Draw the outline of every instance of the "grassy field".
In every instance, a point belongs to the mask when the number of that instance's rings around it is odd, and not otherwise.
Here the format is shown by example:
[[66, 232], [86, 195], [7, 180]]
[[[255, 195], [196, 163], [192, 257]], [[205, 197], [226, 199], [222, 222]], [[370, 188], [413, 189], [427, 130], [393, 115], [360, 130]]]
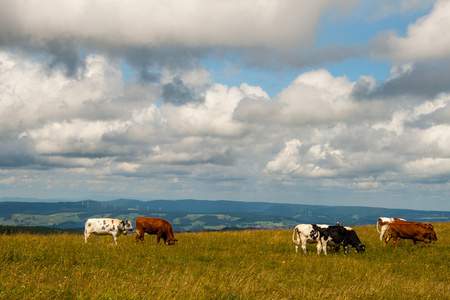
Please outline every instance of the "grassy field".
[[353, 227], [366, 247], [364, 255], [352, 252], [346, 255], [341, 252], [317, 256], [315, 245], [309, 245], [307, 254], [295, 253], [292, 241], [292, 230], [277, 230], [183, 233], [174, 235], [180, 240], [174, 247], [156, 243], [156, 236], [146, 236], [145, 244], [135, 244], [134, 235], [120, 236], [117, 246], [111, 245], [112, 237], [100, 237], [100, 244], [92, 236], [89, 244], [85, 244], [82, 235], [0, 235], [0, 299], [228, 299], [315, 299], [319, 298], [348, 299], [449, 299], [450, 257], [450, 223], [435, 223], [435, 228], [439, 240], [426, 248], [423, 242], [415, 245], [410, 241], [402, 241], [396, 250], [391, 242], [385, 249], [379, 239], [375, 226]]

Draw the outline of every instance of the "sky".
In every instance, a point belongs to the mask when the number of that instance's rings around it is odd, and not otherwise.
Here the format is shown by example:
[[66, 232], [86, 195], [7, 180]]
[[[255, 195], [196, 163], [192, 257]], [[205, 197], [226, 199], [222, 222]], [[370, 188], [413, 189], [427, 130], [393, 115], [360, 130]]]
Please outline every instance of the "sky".
[[0, 196], [66, 200], [131, 198], [143, 200], [162, 199], [196, 199], [378, 207], [450, 211], [450, 30], [450, 0], [400, 0], [325, 0], [321, 1], [271, 0], [129, 0], [66, 0], [30, 1], [0, 0]]

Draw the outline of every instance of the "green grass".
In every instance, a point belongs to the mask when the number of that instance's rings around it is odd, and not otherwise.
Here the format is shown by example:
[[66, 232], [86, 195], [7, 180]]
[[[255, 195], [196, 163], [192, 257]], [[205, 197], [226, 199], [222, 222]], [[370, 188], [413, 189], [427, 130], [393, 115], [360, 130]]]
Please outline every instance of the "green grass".
[[292, 230], [267, 230], [214, 232], [180, 233], [174, 236], [180, 240], [174, 247], [156, 243], [156, 236], [146, 236], [145, 244], [135, 244], [134, 235], [120, 236], [117, 246], [111, 245], [112, 237], [100, 237], [100, 244], [92, 236], [86, 245], [82, 235], [0, 235], [0, 299], [231, 299], [315, 299], [325, 297], [331, 299], [449, 299], [450, 223], [436, 223], [435, 227], [439, 240], [426, 248], [423, 242], [415, 245], [410, 241], [402, 241], [396, 250], [391, 242], [384, 249], [374, 226], [353, 227], [366, 247], [364, 255], [352, 252], [346, 255], [341, 252], [317, 256], [315, 245], [308, 245], [308, 254], [295, 253], [292, 241]]

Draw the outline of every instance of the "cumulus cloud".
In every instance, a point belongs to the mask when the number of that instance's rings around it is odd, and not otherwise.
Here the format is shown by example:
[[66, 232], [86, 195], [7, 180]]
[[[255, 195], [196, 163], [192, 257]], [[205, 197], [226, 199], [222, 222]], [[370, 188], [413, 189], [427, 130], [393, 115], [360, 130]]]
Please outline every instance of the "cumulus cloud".
[[134, 1], [112, 5], [107, 1], [49, 1], [45, 3], [31, 1], [26, 3], [14, 1], [2, 1], [2, 24], [0, 34], [0, 41], [28, 40], [29, 43], [38, 44], [57, 39], [66, 38], [93, 44], [98, 43], [113, 45], [145, 45], [152, 46], [181, 44], [192, 47], [207, 46], [245, 47], [259, 45], [297, 45], [301, 42], [307, 42], [311, 40], [321, 14], [332, 5], [347, 5], [353, 1], [328, 1], [309, 3], [298, 1], [240, 1], [230, 5], [229, 1], [204, 1], [198, 0], [188, 1]]
[[445, 0], [438, 0], [435, 4], [431, 12], [427, 15], [419, 19], [413, 24], [409, 25], [406, 36], [400, 36], [395, 32], [388, 32], [381, 35], [374, 39], [373, 44], [373, 55], [378, 58], [391, 60], [397, 63], [434, 60], [435, 59], [448, 59], [450, 56], [450, 34], [448, 30], [450, 23], [448, 16], [450, 12], [450, 2]]
[[334, 11], [346, 11], [356, 0], [309, 2], [283, 0], [279, 1], [260, 0], [256, 1], [214, 1], [194, 0], [187, 3], [183, 1], [152, 1], [135, 0], [129, 3], [102, 1], [49, 1], [44, 4], [37, 1], [21, 2], [5, 0], [0, 3], [0, 46], [10, 46], [33, 53], [38, 52], [47, 60], [49, 68], [64, 67], [66, 75], [75, 76], [78, 68], [83, 67], [83, 60], [79, 52], [91, 51], [125, 59], [137, 72], [140, 79], [146, 82], [156, 82], [161, 75], [159, 69], [164, 68], [178, 69], [190, 68], [197, 63], [198, 58], [230, 51], [248, 65], [273, 69], [282, 66], [301, 68], [325, 61], [342, 60], [361, 52], [350, 47], [325, 47], [317, 53], [304, 53], [314, 45], [316, 32], [320, 27], [320, 21], [324, 13], [339, 14]]
[[437, 65], [422, 63], [410, 64], [399, 66], [395, 66], [391, 77], [371, 91], [371, 97], [386, 98], [401, 97], [413, 99], [432, 98], [436, 97], [441, 93], [446, 93], [450, 92], [447, 75], [450, 70], [450, 63], [445, 61]]
[[[179, 166], [230, 166], [245, 164], [257, 171], [264, 171], [265, 176], [284, 179], [307, 178], [367, 178], [376, 174], [370, 185], [365, 182], [355, 186], [382, 186], [376, 179], [403, 170], [406, 176], [418, 169], [415, 165], [430, 163], [431, 174], [435, 162], [449, 156], [448, 121], [438, 122], [439, 116], [447, 112], [450, 103], [448, 94], [443, 93], [433, 98], [419, 94], [421, 101], [403, 102], [388, 109], [384, 108], [386, 101], [371, 99], [370, 94], [378, 88], [371, 77], [362, 77], [354, 83], [345, 77], [334, 77], [328, 71], [321, 69], [303, 73], [272, 100], [262, 88], [243, 84], [239, 88], [210, 83], [208, 74], [201, 70], [178, 73], [165, 72], [159, 84], [138, 86], [134, 83], [128, 85], [122, 82], [120, 70], [102, 56], [87, 56], [79, 81], [58, 72], [47, 73], [44, 65], [19, 56], [2, 52], [2, 98], [1, 102], [3, 149], [12, 156], [2, 155], [3, 166], [19, 165], [34, 168], [40, 166], [89, 169], [94, 168], [136, 175], [149, 174], [150, 166], [156, 166], [157, 172], [180, 172]], [[196, 92], [196, 98], [191, 95], [180, 95], [179, 99], [203, 99], [200, 101], [171, 101], [170, 96], [158, 105], [157, 98], [166, 97], [164, 86], [178, 80]], [[436, 176], [444, 172], [437, 169]], [[282, 145], [277, 150], [273, 145]], [[189, 173], [195, 169], [184, 169]]]
[[342, 121], [349, 122], [360, 121], [369, 118], [371, 119], [382, 118], [385, 111], [380, 103], [376, 101], [359, 101], [358, 103], [352, 95], [360, 93], [363, 88], [365, 93], [370, 93], [374, 86], [373, 79], [366, 77], [360, 78], [359, 82], [352, 82], [344, 77], [334, 77], [326, 70], [320, 69], [301, 74], [273, 100], [267, 101], [244, 101], [236, 108], [235, 117], [239, 120], [259, 120], [264, 123], [267, 120], [290, 126], [299, 126], [311, 124], [328, 124]]
[[[282, 192], [286, 200], [298, 191], [336, 188], [368, 192], [411, 187], [420, 184], [448, 186], [450, 137], [450, 92], [446, 79], [449, 67], [445, 41], [447, 34], [437, 24], [446, 24], [447, 2], [438, 1], [430, 13], [410, 26], [405, 37], [386, 31], [383, 38], [372, 40], [373, 56], [394, 62], [390, 77], [384, 80], [371, 76], [350, 77], [338, 75], [320, 66], [329, 61], [340, 61], [363, 55], [368, 49], [364, 46], [326, 44], [319, 49], [313, 47], [321, 22], [334, 16], [342, 17], [352, 1], [234, 1], [193, 1], [135, 1], [110, 5], [103, 1], [1, 1], [0, 9], [0, 184], [18, 190], [25, 186], [38, 190], [79, 190], [120, 192], [135, 191], [146, 196], [215, 198], [234, 193], [254, 200], [267, 199]], [[266, 86], [243, 80], [237, 85], [214, 82], [213, 73], [199, 58], [226, 59], [230, 57], [248, 66], [274, 71], [271, 76], [278, 76], [283, 68], [302, 70], [288, 79], [275, 95], [269, 95]], [[418, 1], [406, 0], [393, 6], [397, 12], [401, 4], [405, 11], [423, 6]], [[434, 29], [442, 35], [434, 50], [425, 40], [436, 36]], [[410, 51], [411, 43], [420, 44], [421, 51]], [[442, 59], [435, 64], [430, 59]]]

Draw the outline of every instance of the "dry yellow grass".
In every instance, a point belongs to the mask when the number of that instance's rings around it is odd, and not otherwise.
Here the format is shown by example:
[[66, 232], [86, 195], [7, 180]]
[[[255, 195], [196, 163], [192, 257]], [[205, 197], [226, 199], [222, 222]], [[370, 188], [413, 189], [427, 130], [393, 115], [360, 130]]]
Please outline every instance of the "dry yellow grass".
[[179, 241], [174, 247], [156, 243], [156, 236], [146, 236], [145, 244], [135, 244], [134, 235], [120, 236], [117, 246], [111, 245], [112, 237], [101, 237], [99, 244], [93, 238], [88, 245], [84, 243], [84, 237], [80, 235], [50, 235], [42, 236], [23, 234], [6, 236], [0, 235], [1, 256], [0, 261], [0, 299], [243, 299], [316, 299], [322, 297], [337, 299], [353, 299], [357, 298], [374, 299], [445, 299], [450, 297], [449, 284], [450, 246], [450, 223], [437, 223], [435, 227], [439, 240], [427, 248], [422, 242], [415, 245], [409, 241], [402, 241], [397, 250], [390, 244], [384, 249], [374, 226], [353, 227], [366, 247], [365, 254], [350, 253], [346, 256], [342, 252], [317, 256], [314, 245], [308, 246], [308, 254], [295, 253], [292, 241], [292, 230], [183, 233], [175, 234]]

